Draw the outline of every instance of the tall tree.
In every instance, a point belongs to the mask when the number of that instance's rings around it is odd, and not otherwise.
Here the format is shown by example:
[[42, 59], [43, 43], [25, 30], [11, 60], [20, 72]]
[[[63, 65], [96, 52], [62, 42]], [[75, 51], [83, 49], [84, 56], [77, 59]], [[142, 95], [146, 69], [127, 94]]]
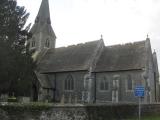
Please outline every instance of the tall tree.
[[7, 93], [11, 94], [14, 92], [16, 96], [25, 95], [29, 95], [32, 81], [34, 78], [34, 71], [35, 65], [31, 57], [31, 53], [29, 53], [28, 46], [27, 44], [26, 46], [26, 41], [29, 36], [28, 29], [24, 29], [24, 26], [29, 16], [29, 13], [27, 13], [24, 7], [17, 6], [17, 2], [14, 0], [0, 0], [0, 94], [3, 93]]

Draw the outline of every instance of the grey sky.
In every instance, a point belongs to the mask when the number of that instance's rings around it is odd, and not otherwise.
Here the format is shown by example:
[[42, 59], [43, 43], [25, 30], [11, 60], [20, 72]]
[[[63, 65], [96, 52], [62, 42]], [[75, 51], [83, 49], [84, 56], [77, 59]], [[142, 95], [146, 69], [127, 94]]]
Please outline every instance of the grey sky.
[[[123, 44], [127, 42], [131, 42], [138, 41], [146, 39], [146, 36], [148, 33], [151, 40], [152, 48], [156, 50], [158, 57], [158, 63], [160, 59], [160, 4], [160, 0], [49, 0], [50, 4], [50, 10], [53, 28], [57, 36], [57, 47], [64, 46], [100, 39], [100, 35], [102, 34], [106, 45]], [[29, 22], [33, 23], [39, 8], [41, 0], [17, 0], [19, 5], [24, 5], [29, 13], [30, 11], [30, 17], [28, 21]]]

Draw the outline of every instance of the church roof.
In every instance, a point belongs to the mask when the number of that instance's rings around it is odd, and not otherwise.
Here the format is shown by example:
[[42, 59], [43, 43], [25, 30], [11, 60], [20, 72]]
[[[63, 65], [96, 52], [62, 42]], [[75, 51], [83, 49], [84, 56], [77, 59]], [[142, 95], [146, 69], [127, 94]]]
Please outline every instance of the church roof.
[[[49, 49], [46, 53], [41, 59], [38, 64], [38, 66], [37, 70], [41, 73], [59, 72], [72, 71], [89, 70], [89, 67], [91, 67], [91, 61], [94, 59], [93, 56], [99, 43], [102, 42], [99, 40], [97, 41], [88, 42], [84, 44], [82, 44], [74, 45], [66, 47], [56, 48], [55, 50], [53, 49]], [[121, 45], [107, 46], [105, 46], [100, 54], [101, 54], [96, 61], [96, 66], [93, 72], [113, 71], [130, 70], [134, 70], [141, 69], [145, 68], [147, 57], [146, 59], [147, 54], [146, 41], [140, 41], [138, 42]]]
[[74, 71], [84, 70], [88, 70], [90, 66], [91, 60], [93, 59], [93, 55], [95, 51], [96, 52], [95, 50], [100, 42], [102, 41], [100, 40], [96, 41], [88, 42], [84, 44], [82, 44], [74, 45], [66, 47], [57, 48], [53, 49], [48, 49], [48, 50], [43, 58], [39, 62], [37, 70], [41, 72], [41, 73], [54, 72]]
[[48, 79], [46, 75], [42, 74], [39, 74], [37, 71], [36, 73], [37, 77], [39, 82], [40, 82], [40, 85], [44, 88], [53, 88], [53, 87], [50, 80]]
[[132, 43], [122, 45], [118, 45], [110, 46], [105, 47], [96, 65], [96, 67], [95, 72], [106, 71], [115, 71], [126, 70], [130, 70], [141, 69], [145, 67], [146, 63], [146, 47], [145, 43], [146, 41], [147, 40], [143, 41]]

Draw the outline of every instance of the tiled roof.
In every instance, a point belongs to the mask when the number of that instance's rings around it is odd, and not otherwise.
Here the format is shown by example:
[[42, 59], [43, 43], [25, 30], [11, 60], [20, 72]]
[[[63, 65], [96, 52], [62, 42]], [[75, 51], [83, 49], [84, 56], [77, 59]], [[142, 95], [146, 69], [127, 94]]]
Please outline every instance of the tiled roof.
[[44, 88], [53, 88], [53, 85], [52, 85], [50, 80], [49, 80], [45, 74], [39, 74], [37, 71], [36, 73], [37, 77], [39, 82], [40, 82], [40, 85]]
[[[96, 49], [100, 40], [98, 41], [94, 41], [83, 44], [74, 45], [66, 47], [64, 47], [53, 49], [49, 49], [39, 62], [37, 70], [42, 73], [55, 72], [75, 71], [84, 70], [89, 70], [90, 64], [91, 66], [91, 61], [93, 61], [93, 55], [96, 51]], [[146, 47], [146, 41], [142, 41], [138, 42], [121, 45], [108, 46], [104, 47], [101, 54], [96, 63], [96, 66], [93, 72], [109, 71], [130, 70], [138, 69], [142, 69], [145, 67], [147, 58], [146, 59], [147, 54]]]
[[146, 61], [146, 52], [145, 41], [141, 41], [139, 42], [131, 43], [123, 45], [118, 45], [105, 47], [96, 65], [96, 67], [95, 72], [106, 71], [111, 71], [126, 70], [141, 69], [145, 67]]
[[49, 49], [43, 57], [39, 63], [38, 66], [37, 70], [41, 72], [41, 73], [50, 72], [59, 72], [70, 71], [87, 70], [89, 69], [90, 63], [93, 58], [93, 55], [97, 47], [100, 40], [96, 41], [88, 42], [84, 44], [82, 44], [74, 45], [66, 47], [57, 48], [53, 49]]

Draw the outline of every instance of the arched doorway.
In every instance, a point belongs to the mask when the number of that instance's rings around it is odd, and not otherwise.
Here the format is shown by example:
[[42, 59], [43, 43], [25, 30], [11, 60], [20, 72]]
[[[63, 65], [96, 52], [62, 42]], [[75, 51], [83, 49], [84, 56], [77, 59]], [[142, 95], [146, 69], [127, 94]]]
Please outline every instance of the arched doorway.
[[31, 97], [33, 97], [33, 101], [37, 101], [38, 99], [38, 90], [36, 85], [34, 83], [32, 87], [33, 96]]

